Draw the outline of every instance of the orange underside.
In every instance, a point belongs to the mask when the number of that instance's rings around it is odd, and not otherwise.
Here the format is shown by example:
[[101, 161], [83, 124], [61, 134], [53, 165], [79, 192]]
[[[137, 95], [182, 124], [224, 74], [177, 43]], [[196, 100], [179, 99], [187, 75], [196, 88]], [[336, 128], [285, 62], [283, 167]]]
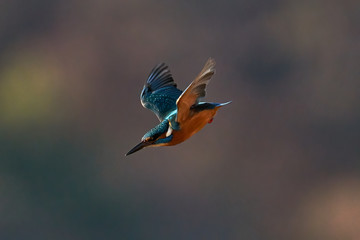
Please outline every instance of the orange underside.
[[[172, 135], [173, 133], [173, 138], [171, 142], [163, 145], [161, 146], [170, 146], [178, 144], [186, 140], [199, 131], [203, 128], [206, 124], [211, 123], [216, 113], [219, 108], [214, 108], [216, 109], [209, 110], [205, 110], [200, 112], [195, 115], [189, 117], [187, 120], [182, 123], [180, 123], [180, 127], [181, 129], [179, 131], [173, 130]], [[165, 135], [160, 137], [165, 137]]]

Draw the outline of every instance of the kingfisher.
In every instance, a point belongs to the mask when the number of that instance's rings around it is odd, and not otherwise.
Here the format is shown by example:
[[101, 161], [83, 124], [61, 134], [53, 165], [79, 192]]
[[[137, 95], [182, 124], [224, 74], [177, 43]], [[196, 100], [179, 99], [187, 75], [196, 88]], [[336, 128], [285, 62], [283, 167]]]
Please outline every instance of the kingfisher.
[[163, 63], [156, 65], [151, 71], [141, 92], [140, 99], [143, 106], [155, 113], [158, 118], [160, 123], [145, 134], [142, 138], [141, 142], [131, 149], [126, 156], [134, 153], [146, 147], [172, 146], [180, 143], [186, 140], [199, 131], [207, 124], [212, 122], [218, 109], [225, 105], [231, 103], [231, 101], [224, 103], [202, 102], [199, 100], [205, 96], [206, 92], [206, 87], [212, 77], [215, 73], [215, 59], [209, 58], [200, 73], [186, 89], [182, 91], [178, 88], [167, 65]]

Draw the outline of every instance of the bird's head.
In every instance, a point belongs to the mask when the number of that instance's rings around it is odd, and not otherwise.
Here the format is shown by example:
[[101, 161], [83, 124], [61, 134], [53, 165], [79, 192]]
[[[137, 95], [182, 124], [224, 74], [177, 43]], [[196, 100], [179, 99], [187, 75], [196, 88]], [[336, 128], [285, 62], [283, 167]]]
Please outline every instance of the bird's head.
[[143, 136], [142, 141], [130, 150], [126, 155], [127, 156], [136, 152], [146, 147], [154, 146], [158, 146], [162, 145], [168, 141], [172, 140], [170, 139], [172, 138], [166, 138], [166, 126], [162, 126], [162, 124], [159, 124], [159, 125], [148, 132]]
[[130, 150], [126, 155], [127, 156], [136, 152], [146, 147], [152, 146], [157, 141], [150, 137], [147, 138], [143, 139], [142, 140], [142, 141]]

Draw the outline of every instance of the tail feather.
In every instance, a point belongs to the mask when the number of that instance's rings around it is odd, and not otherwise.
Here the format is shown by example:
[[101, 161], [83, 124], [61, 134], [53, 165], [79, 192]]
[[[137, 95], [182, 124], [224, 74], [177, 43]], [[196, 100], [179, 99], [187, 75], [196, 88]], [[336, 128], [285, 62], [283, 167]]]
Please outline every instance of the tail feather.
[[218, 108], [222, 107], [231, 103], [233, 101], [229, 101], [225, 103], [218, 103], [216, 107], [217, 108]]

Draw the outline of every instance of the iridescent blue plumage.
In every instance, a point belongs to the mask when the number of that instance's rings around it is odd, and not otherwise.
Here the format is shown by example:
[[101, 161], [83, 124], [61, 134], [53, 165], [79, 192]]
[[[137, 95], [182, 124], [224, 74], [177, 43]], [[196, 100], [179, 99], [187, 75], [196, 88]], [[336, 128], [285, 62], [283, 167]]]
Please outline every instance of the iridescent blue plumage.
[[167, 115], [176, 109], [176, 101], [180, 95], [181, 95], [182, 91], [178, 89], [176, 84], [173, 79], [168, 67], [163, 63], [156, 66], [151, 72], [144, 86], [140, 96], [142, 105], [147, 108], [154, 112], [160, 121], [164, 120]]
[[218, 109], [230, 102], [220, 104], [220, 103], [199, 102], [200, 98], [204, 97], [206, 93], [206, 87], [212, 77], [215, 73], [215, 61], [210, 58], [206, 63], [199, 75], [195, 79], [184, 91], [179, 90], [173, 79], [168, 67], [163, 63], [156, 66], [151, 72], [144, 86], [140, 97], [142, 105], [154, 112], [160, 121], [160, 124], [153, 128], [144, 135], [141, 142], [128, 152], [126, 156], [140, 150], [145, 147], [154, 146], [168, 146], [175, 145], [184, 141], [203, 128], [207, 123], [211, 123]]
[[167, 131], [169, 126], [169, 122], [166, 120], [163, 121], [155, 127], [153, 128], [149, 131], [143, 136], [142, 141], [149, 140], [155, 140], [161, 135]]

